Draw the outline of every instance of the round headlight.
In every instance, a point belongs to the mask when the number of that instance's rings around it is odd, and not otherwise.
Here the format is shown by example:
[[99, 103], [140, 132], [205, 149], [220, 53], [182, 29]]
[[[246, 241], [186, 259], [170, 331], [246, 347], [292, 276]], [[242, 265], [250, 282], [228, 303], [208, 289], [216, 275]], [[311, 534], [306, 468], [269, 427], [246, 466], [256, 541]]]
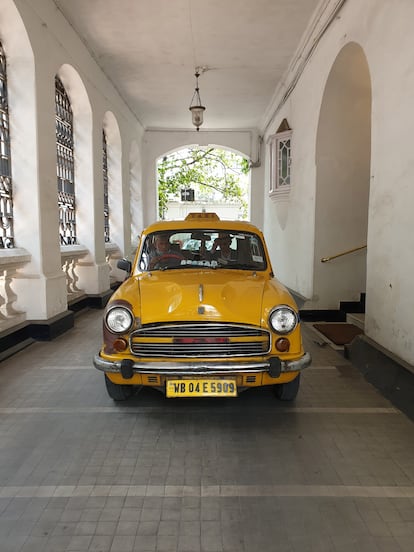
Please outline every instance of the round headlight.
[[124, 333], [128, 331], [131, 327], [133, 323], [133, 316], [131, 312], [127, 309], [122, 307], [114, 307], [109, 310], [106, 316], [106, 324], [109, 330], [115, 333]]
[[277, 307], [270, 313], [269, 318], [269, 322], [270, 326], [276, 333], [281, 334], [288, 334], [294, 330], [298, 323], [298, 316], [296, 312], [290, 307], [286, 305], [282, 305]]

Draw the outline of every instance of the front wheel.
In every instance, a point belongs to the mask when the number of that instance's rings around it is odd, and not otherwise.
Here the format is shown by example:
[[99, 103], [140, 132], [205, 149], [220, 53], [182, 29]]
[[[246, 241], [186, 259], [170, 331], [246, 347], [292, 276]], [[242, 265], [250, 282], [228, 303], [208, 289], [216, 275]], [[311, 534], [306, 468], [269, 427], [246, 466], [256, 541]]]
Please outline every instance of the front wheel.
[[279, 400], [286, 401], [291, 401], [295, 399], [299, 390], [300, 382], [300, 374], [298, 374], [295, 379], [289, 382], [281, 384], [274, 385], [273, 388], [275, 395]]
[[109, 395], [113, 400], [118, 401], [122, 401], [126, 400], [132, 396], [134, 389], [132, 385], [114, 384], [105, 373], [105, 382], [107, 391]]

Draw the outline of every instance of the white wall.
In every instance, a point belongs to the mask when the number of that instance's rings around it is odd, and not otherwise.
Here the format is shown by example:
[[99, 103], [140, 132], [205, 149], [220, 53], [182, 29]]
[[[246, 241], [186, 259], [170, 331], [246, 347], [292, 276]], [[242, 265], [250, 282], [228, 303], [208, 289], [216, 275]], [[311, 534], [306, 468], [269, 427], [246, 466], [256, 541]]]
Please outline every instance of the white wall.
[[[288, 99], [274, 116], [266, 131], [266, 136], [276, 131], [283, 118], [287, 118], [293, 131], [292, 155], [293, 159], [293, 181], [289, 202], [277, 204], [264, 196], [265, 209], [264, 228], [276, 273], [284, 283], [309, 299], [314, 299], [315, 286], [313, 267], [317, 259], [315, 254], [316, 156], [317, 131], [322, 100], [329, 73], [337, 56], [345, 45], [352, 42], [360, 45], [367, 59], [372, 89], [370, 190], [368, 225], [366, 334], [377, 342], [409, 363], [414, 364], [414, 298], [412, 280], [414, 265], [414, 219], [412, 212], [414, 201], [414, 150], [412, 137], [414, 132], [414, 36], [411, 29], [414, 18], [414, 3], [408, 0], [389, 2], [347, 0], [339, 14], [324, 33]], [[287, 86], [298, 65], [293, 63], [286, 80]], [[276, 107], [285, 90], [281, 88], [273, 103]], [[323, 25], [322, 21], [314, 33], [314, 37]], [[326, 234], [331, 231], [327, 225]]]

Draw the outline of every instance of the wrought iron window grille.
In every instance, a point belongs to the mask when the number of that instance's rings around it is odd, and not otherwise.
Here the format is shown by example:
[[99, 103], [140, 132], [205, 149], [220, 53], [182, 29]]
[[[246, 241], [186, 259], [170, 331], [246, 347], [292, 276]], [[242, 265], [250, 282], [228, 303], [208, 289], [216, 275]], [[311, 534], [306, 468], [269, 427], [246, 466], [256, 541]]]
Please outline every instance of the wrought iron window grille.
[[58, 204], [59, 214], [59, 227], [60, 241], [61, 245], [73, 245], [78, 243], [76, 231], [76, 201], [75, 192], [74, 159], [73, 120], [73, 115], [69, 98], [63, 85], [60, 79], [56, 76], [55, 81], [56, 130], [57, 168]]
[[107, 145], [107, 141], [104, 129], [102, 133], [103, 145], [103, 179], [104, 201], [104, 239], [106, 243], [110, 243], [110, 233], [109, 210], [109, 197], [108, 186], [109, 182], [108, 177], [108, 166]]
[[11, 172], [11, 156], [9, 124], [7, 77], [6, 56], [0, 41], [0, 249], [5, 249], [14, 248], [13, 211], [12, 177]]

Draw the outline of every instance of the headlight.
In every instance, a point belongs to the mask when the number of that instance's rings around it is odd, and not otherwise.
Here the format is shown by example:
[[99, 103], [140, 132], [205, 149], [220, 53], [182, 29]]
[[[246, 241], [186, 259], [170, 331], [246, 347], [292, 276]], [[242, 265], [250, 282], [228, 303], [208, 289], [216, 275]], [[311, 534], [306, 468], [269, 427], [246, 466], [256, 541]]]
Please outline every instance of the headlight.
[[127, 309], [123, 307], [114, 307], [107, 312], [105, 322], [109, 330], [115, 333], [126, 333], [131, 327], [133, 323], [133, 316], [131, 312]]
[[298, 316], [296, 312], [290, 307], [286, 305], [281, 305], [272, 310], [269, 316], [269, 322], [270, 326], [276, 333], [281, 334], [288, 334], [294, 330], [298, 323]]

